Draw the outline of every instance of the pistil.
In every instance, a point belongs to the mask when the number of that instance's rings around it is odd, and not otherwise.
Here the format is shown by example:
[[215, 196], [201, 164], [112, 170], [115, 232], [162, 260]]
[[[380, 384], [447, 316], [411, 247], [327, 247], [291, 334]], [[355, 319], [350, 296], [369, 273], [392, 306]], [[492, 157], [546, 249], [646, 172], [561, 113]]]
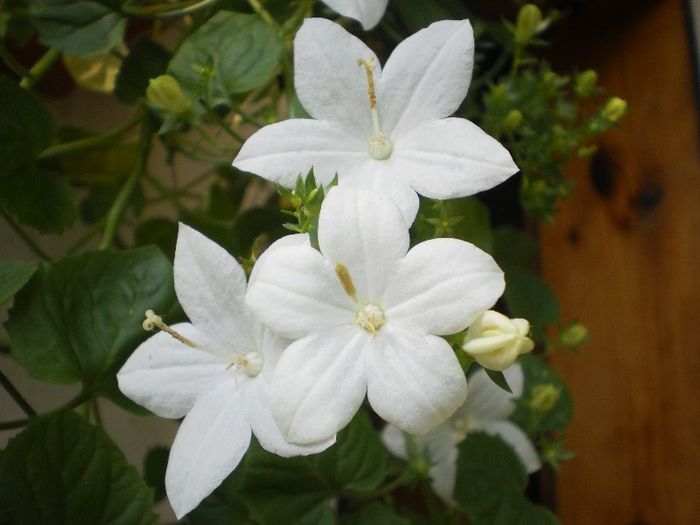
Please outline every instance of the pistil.
[[393, 150], [393, 146], [391, 142], [381, 131], [377, 109], [377, 102], [374, 78], [374, 72], [376, 68], [373, 57], [368, 59], [358, 59], [357, 63], [364, 68], [367, 79], [368, 87], [368, 96], [373, 125], [373, 133], [370, 137], [369, 144], [370, 155], [377, 160], [384, 160], [390, 157]]

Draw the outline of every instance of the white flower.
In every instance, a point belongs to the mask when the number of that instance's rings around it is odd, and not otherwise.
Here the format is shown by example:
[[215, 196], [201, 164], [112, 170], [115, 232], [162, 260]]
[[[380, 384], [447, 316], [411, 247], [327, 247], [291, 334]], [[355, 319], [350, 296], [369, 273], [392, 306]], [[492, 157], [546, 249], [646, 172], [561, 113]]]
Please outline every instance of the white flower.
[[281, 356], [271, 385], [273, 414], [290, 443], [314, 443], [332, 436], [350, 421], [366, 396], [377, 414], [404, 430], [423, 434], [450, 416], [463, 402], [466, 395], [466, 378], [448, 342], [437, 336], [459, 332], [498, 299], [504, 288], [503, 274], [491, 257], [469, 243], [454, 239], [432, 239], [409, 249], [409, 235], [402, 214], [389, 197], [371, 192], [332, 188], [321, 207], [318, 232], [320, 252], [310, 246], [307, 235], [291, 236], [272, 246], [255, 265], [246, 301], [262, 321], [284, 337], [296, 339]]
[[462, 197], [491, 188], [516, 173], [517, 168], [506, 149], [468, 120], [447, 117], [456, 111], [466, 95], [472, 73], [474, 46], [472, 28], [468, 21], [440, 21], [408, 38], [396, 48], [382, 71], [375, 55], [366, 45], [338, 25], [326, 19], [306, 19], [295, 40], [295, 85], [300, 101], [314, 119], [291, 119], [264, 127], [248, 139], [232, 164], [239, 168], [291, 188], [299, 174], [305, 175], [312, 166], [317, 179], [325, 185], [338, 173], [340, 186], [359, 187], [389, 194], [399, 206], [409, 224], [414, 220], [418, 207], [417, 193], [435, 199]]
[[506, 316], [498, 312], [489, 310], [476, 319], [469, 329], [462, 348], [467, 353], [475, 359], [482, 367], [493, 370], [501, 371], [512, 365], [518, 356], [530, 352], [534, 347], [534, 342], [528, 336], [530, 325], [526, 319], [510, 319]]
[[423, 436], [407, 436], [394, 426], [388, 424], [382, 433], [382, 439], [389, 451], [396, 456], [406, 460], [410, 459], [406, 439], [412, 439], [417, 453], [426, 453], [431, 463], [429, 473], [434, 491], [444, 500], [448, 502], [452, 501], [456, 476], [458, 452], [458, 445], [471, 432], [479, 431], [499, 436], [512, 447], [522, 462], [528, 473], [538, 470], [542, 466], [537, 452], [527, 436], [517, 425], [507, 420], [515, 409], [514, 400], [522, 395], [524, 379], [521, 366], [516, 364], [504, 371], [507, 381], [513, 392], [509, 394], [494, 383], [483, 370], [479, 370], [468, 378], [469, 395], [463, 406], [447, 421]]
[[389, 0], [324, 0], [322, 1], [338, 13], [344, 16], [358, 20], [366, 31], [375, 27], [379, 22], [384, 14]]
[[285, 441], [270, 412], [268, 381], [286, 342], [261, 326], [243, 303], [246, 287], [245, 274], [234, 258], [213, 242], [187, 226], [180, 224], [174, 265], [176, 290], [180, 303], [191, 321], [168, 327], [153, 311], [148, 311], [144, 329], [162, 329], [138, 347], [117, 375], [119, 387], [126, 396], [160, 416], [168, 418], [185, 417], [172, 446], [166, 474], [166, 488], [170, 502], [178, 518], [189, 512], [217, 487], [238, 464], [248, 448], [252, 432], [265, 449], [284, 457], [318, 452], [331, 445], [332, 440], [309, 447], [290, 445]]

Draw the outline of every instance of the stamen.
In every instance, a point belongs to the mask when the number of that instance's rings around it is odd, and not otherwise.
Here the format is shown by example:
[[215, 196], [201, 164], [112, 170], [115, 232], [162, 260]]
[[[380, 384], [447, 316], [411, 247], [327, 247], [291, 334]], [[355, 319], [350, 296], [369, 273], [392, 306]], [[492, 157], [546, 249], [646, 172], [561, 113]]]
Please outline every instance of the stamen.
[[226, 366], [226, 370], [233, 368], [243, 372], [250, 377], [256, 377], [262, 370], [264, 362], [263, 356], [260, 352], [254, 351], [243, 355], [238, 355], [233, 358], [230, 363]]
[[337, 263], [335, 267], [335, 271], [347, 295], [351, 297], [356, 303], [359, 302], [357, 298], [355, 285], [354, 284], [347, 268], [343, 263]]
[[387, 322], [383, 311], [380, 306], [372, 304], [367, 304], [362, 306], [358, 312], [354, 322], [359, 326], [370, 333], [375, 336], [378, 334], [380, 328]]
[[165, 323], [163, 321], [161, 316], [155, 314], [152, 310], [148, 309], [145, 313], [145, 319], [142, 324], [144, 330], [151, 331], [157, 328], [167, 333], [184, 344], [193, 348], [201, 349], [199, 346], [187, 338], [183, 336], [171, 328]]
[[367, 78], [369, 106], [371, 113], [374, 133], [370, 136], [369, 143], [370, 156], [378, 160], [384, 160], [390, 157], [393, 151], [393, 146], [390, 140], [382, 133], [378, 117], [376, 92], [373, 73], [377, 69], [373, 58], [365, 59], [360, 58], [357, 62], [358, 65], [363, 67]]

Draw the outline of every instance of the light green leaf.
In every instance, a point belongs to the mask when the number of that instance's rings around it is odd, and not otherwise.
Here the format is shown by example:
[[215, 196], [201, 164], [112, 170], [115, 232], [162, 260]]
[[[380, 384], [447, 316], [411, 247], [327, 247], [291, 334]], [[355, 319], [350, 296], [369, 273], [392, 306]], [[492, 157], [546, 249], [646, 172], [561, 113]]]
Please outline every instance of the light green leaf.
[[218, 13], [199, 28], [185, 41], [171, 61], [169, 68], [170, 73], [177, 78], [183, 91], [192, 98], [201, 98], [210, 105], [227, 104], [234, 94], [246, 92], [260, 85], [270, 77], [277, 67], [283, 48], [276, 31], [262, 21], [258, 16], [223, 11]]
[[122, 101], [131, 104], [135, 104], [139, 98], [145, 95], [149, 80], [165, 73], [171, 54], [158, 44], [147, 38], [141, 38], [124, 60], [116, 79], [115, 94]]
[[37, 98], [27, 90], [21, 88], [7, 77], [0, 76], [0, 177], [10, 174], [26, 164], [33, 163], [40, 152], [50, 145], [55, 133], [55, 124], [51, 116]]
[[65, 53], [82, 57], [103, 53], [115, 47], [123, 39], [125, 23], [120, 14], [111, 7], [108, 3], [89, 0], [32, 0], [30, 10], [33, 22], [39, 34], [40, 41], [49, 47], [53, 47]]
[[0, 307], [4, 304], [22, 288], [34, 273], [37, 267], [36, 263], [22, 261], [4, 260], [0, 260]]
[[172, 267], [166, 257], [154, 246], [124, 252], [93, 252], [42, 266], [17, 296], [6, 326], [10, 338], [12, 357], [26, 368], [33, 377], [53, 383], [72, 383], [80, 381], [90, 393], [101, 393], [112, 388], [116, 371], [140, 342], [148, 336], [141, 326], [145, 309], [166, 313], [175, 300], [172, 282]]
[[26, 164], [25, 166], [4, 177], [0, 178], [0, 206], [20, 223], [33, 227], [43, 233], [61, 233], [71, 226], [77, 217], [78, 211], [76, 198], [73, 190], [64, 177], [54, 172], [40, 169], [35, 164]]
[[149, 525], [157, 523], [157, 517], [152, 511], [153, 499], [152, 490], [142, 480], [135, 469], [129, 465], [121, 452], [102, 430], [93, 426], [72, 411], [36, 419], [22, 432], [10, 441], [0, 459], [0, 516], [7, 515], [9, 523], [24, 524], [70, 524]]

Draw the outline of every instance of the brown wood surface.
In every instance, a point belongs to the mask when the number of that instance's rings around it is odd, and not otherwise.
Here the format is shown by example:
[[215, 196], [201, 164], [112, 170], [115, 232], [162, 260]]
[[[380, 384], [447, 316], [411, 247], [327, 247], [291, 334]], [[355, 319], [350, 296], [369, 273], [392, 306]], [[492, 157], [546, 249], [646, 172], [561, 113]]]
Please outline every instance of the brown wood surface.
[[592, 340], [577, 356], [561, 352], [552, 360], [571, 385], [577, 405], [568, 443], [579, 455], [565, 465], [557, 484], [559, 512], [565, 524], [682, 525], [700, 523], [700, 138], [689, 38], [681, 1], [669, 0], [648, 7], [623, 19], [591, 18], [589, 22], [578, 20], [569, 33], [573, 63], [599, 69], [602, 84], [629, 101], [630, 110], [621, 129], [609, 133], [595, 162], [580, 162], [569, 170], [577, 185], [573, 199], [563, 205], [554, 225], [541, 227], [544, 276], [560, 296], [564, 319], [578, 318], [590, 328]]

